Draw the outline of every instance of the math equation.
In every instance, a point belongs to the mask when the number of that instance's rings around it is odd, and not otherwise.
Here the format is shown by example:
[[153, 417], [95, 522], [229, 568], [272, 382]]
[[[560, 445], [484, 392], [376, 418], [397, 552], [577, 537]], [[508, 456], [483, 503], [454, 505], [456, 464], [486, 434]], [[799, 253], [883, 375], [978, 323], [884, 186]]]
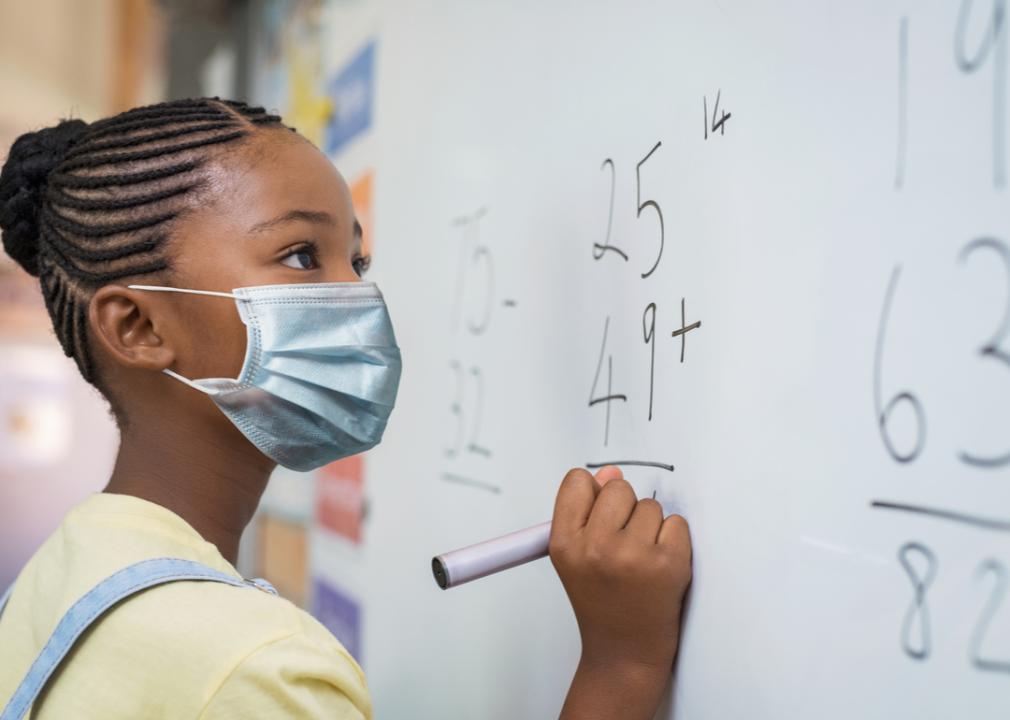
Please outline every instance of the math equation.
[[[927, 663], [938, 653], [961, 655], [975, 671], [1010, 674], [1010, 647], [993, 631], [1001, 614], [1010, 612], [1005, 602], [1010, 576], [1007, 560], [980, 546], [972, 567], [964, 567], [964, 558], [948, 561], [929, 536], [938, 524], [980, 534], [1010, 532], [1009, 516], [948, 505], [917, 502], [900, 496], [872, 497], [868, 504], [875, 513], [898, 513], [921, 520], [921, 531], [893, 550], [894, 569], [905, 579], [908, 596], [896, 631], [897, 647], [911, 662]], [[910, 496], [914, 493], [914, 472], [928, 457], [953, 459], [970, 480], [1010, 467], [1010, 434], [1005, 449], [982, 449], [965, 433], [929, 433], [935, 413], [927, 400], [928, 389], [883, 382], [901, 373], [888, 369], [888, 343], [894, 328], [894, 312], [910, 272], [898, 257], [882, 290], [873, 359], [872, 404], [881, 448], [894, 464], [914, 471], [904, 485]], [[990, 158], [977, 168], [995, 195], [1003, 193], [1006, 182], [1006, 99], [1007, 37], [1005, 0], [983, 3], [959, 2], [949, 42], [952, 62], [961, 77], [991, 73], [991, 91], [979, 99], [973, 111], [974, 133], [989, 137]], [[917, 48], [939, 41], [935, 36], [917, 38], [914, 15], [899, 18], [897, 37], [897, 132], [893, 192], [900, 196], [916, 181], [931, 171], [928, 167], [910, 174], [908, 160], [918, 149], [909, 145], [908, 126], [915, 121], [909, 100], [909, 77], [916, 72]], [[1010, 239], [993, 228], [987, 233], [969, 224], [962, 237], [951, 238], [950, 265], [960, 273], [986, 263], [995, 266], [1006, 281], [1005, 291], [1010, 298]], [[978, 372], [1002, 368], [1010, 373], [1010, 304], [1004, 303], [993, 315], [997, 319], [987, 334], [979, 337], [971, 348], [942, 348], [940, 352], [973, 353]], [[964, 625], [950, 601], [970, 593], [979, 609], [956, 645], [936, 646], [937, 629]]]

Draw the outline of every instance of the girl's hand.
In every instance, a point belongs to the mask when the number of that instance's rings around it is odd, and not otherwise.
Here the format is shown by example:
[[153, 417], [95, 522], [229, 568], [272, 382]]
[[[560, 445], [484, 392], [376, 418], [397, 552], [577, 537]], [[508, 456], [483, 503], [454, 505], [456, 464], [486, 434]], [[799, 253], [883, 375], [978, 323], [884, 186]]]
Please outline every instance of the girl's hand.
[[581, 468], [568, 472], [558, 492], [549, 545], [550, 556], [574, 609], [582, 640], [582, 656], [561, 717], [584, 720], [599, 718], [652, 718], [670, 674], [678, 645], [682, 600], [691, 579], [691, 545], [686, 520], [675, 514], [664, 519], [661, 505], [654, 499], [638, 500], [619, 469], [611, 466], [601, 469], [596, 478]]

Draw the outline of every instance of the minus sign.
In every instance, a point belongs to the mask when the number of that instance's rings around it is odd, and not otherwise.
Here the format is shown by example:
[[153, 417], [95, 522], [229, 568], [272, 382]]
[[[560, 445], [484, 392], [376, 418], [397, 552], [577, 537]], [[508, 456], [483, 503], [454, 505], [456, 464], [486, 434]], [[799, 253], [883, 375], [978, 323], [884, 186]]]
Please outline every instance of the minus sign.
[[506, 307], [515, 307], [517, 304], [515, 300], [509, 299], [507, 299], [503, 301], [503, 305]]
[[616, 460], [605, 462], [591, 462], [584, 464], [587, 469], [598, 469], [608, 465], [613, 465], [620, 466], [625, 465], [630, 466], [651, 467], [673, 472], [675, 468], [672, 464], [668, 464], [654, 461], [628, 460]]
[[501, 492], [501, 487], [468, 477], [449, 472], [444, 472], [441, 477], [445, 481], [465, 485], [498, 494]]

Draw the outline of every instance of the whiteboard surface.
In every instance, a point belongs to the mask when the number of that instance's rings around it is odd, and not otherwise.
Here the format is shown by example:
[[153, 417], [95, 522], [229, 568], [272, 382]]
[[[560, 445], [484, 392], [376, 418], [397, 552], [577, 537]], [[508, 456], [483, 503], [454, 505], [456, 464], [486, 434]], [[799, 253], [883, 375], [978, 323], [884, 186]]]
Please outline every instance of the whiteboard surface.
[[[374, 278], [386, 294], [406, 363], [401, 394], [384, 442], [368, 459], [369, 525], [358, 568], [365, 623], [363, 659], [379, 718], [541, 718], [558, 713], [580, 651], [574, 617], [549, 562], [543, 561], [444, 592], [431, 579], [430, 556], [549, 519], [556, 487], [569, 466], [637, 459], [676, 467], [625, 467], [636, 488], [689, 518], [694, 546], [694, 576], [675, 681], [659, 718], [1002, 718], [1010, 685], [1010, 610], [1001, 596], [1009, 562], [1010, 475], [1000, 456], [1010, 451], [1010, 342], [1001, 330], [1008, 300], [1005, 130], [1006, 32], [991, 16], [1004, 2], [557, 2], [477, 3], [445, 0], [435, 3], [377, 3], [355, 11], [355, 42], [376, 37], [378, 81], [374, 135], [337, 161], [344, 174], [364, 164], [376, 167]], [[316, 571], [340, 580], [343, 554], [318, 537], [312, 546]], [[875, 503], [934, 509], [998, 521], [990, 526]], [[588, 404], [610, 393], [628, 399]]]

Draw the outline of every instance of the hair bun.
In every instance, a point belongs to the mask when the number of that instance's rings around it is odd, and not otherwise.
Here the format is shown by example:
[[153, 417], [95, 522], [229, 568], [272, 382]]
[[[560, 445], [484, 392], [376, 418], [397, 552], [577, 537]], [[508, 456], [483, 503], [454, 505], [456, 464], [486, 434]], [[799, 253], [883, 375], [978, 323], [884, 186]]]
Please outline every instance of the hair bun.
[[23, 134], [13, 144], [0, 174], [0, 224], [3, 245], [8, 255], [34, 276], [39, 275], [39, 218], [48, 175], [62, 160], [68, 151], [81, 137], [88, 127], [87, 123], [78, 119], [67, 119], [55, 126]]

